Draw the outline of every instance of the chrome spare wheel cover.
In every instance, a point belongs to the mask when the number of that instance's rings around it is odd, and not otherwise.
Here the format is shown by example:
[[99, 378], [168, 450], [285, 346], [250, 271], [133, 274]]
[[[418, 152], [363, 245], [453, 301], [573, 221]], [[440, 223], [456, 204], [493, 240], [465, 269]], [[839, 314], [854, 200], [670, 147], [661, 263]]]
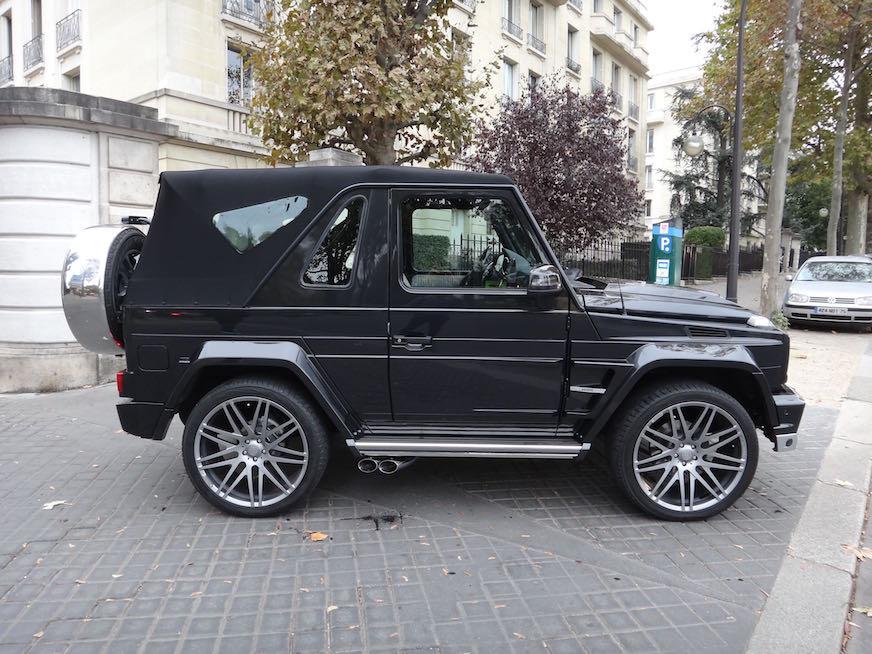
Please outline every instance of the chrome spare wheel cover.
[[703, 510], [719, 503], [738, 485], [747, 464], [748, 452], [746, 435], [733, 417], [721, 408], [707, 402], [683, 402], [672, 405], [660, 412], [649, 421], [638, 436], [633, 450], [633, 467], [636, 480], [643, 492], [658, 505], [669, 510], [691, 512]]
[[309, 455], [306, 437], [301, 426], [290, 412], [278, 404], [263, 397], [245, 396], [225, 401], [212, 409], [199, 426], [194, 441], [194, 460], [199, 473], [214, 494], [232, 504], [252, 508], [265, 507], [285, 499], [297, 488], [307, 469]]

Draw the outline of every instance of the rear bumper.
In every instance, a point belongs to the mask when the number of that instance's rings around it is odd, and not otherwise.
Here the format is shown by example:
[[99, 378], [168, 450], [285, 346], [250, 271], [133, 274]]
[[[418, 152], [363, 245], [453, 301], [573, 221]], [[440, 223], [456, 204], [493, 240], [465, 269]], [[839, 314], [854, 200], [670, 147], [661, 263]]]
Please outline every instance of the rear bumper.
[[126, 432], [143, 438], [155, 440], [163, 440], [175, 411], [168, 409], [161, 403], [154, 403], [129, 401], [120, 403], [116, 406], [122, 429]]
[[789, 386], [784, 386], [781, 393], [773, 394], [777, 420], [777, 425], [766, 431], [768, 436], [773, 443], [775, 451], [781, 452], [795, 449], [798, 441], [798, 430], [805, 406], [805, 402]]

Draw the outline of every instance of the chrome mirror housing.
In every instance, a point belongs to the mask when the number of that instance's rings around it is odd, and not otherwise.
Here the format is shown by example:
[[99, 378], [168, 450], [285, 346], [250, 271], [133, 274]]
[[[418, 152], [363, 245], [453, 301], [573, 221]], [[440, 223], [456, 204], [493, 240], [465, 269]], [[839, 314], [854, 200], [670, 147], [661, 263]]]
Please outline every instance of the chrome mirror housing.
[[531, 270], [529, 276], [528, 289], [528, 293], [545, 294], [551, 294], [559, 292], [562, 288], [559, 270], [554, 265], [542, 265]]

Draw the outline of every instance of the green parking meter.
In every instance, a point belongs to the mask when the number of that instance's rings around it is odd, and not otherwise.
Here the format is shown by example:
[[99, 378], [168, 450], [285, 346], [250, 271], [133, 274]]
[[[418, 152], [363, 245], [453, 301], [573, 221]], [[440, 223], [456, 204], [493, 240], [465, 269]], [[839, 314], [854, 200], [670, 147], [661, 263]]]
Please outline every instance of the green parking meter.
[[683, 251], [682, 244], [683, 231], [679, 228], [671, 227], [666, 223], [654, 226], [650, 251], [649, 282], [661, 285], [679, 285], [681, 278], [681, 268]]

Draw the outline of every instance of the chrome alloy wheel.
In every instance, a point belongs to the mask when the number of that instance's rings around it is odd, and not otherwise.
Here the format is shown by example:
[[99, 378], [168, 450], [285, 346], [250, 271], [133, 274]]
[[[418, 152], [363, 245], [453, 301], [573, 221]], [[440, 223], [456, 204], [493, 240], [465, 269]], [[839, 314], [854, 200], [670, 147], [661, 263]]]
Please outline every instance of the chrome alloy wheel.
[[633, 468], [636, 480], [643, 492], [658, 505], [673, 511], [693, 512], [703, 510], [724, 500], [740, 482], [748, 460], [748, 446], [745, 433], [734, 418], [723, 409], [707, 402], [696, 401], [673, 404], [655, 415], [645, 426], [637, 438], [633, 453]]
[[308, 466], [309, 456], [307, 439], [300, 424], [291, 413], [278, 404], [263, 397], [245, 396], [224, 401], [211, 410], [199, 425], [194, 442], [194, 460], [197, 470], [213, 493], [222, 499], [239, 506], [255, 508], [269, 506], [289, 496], [301, 482]]

